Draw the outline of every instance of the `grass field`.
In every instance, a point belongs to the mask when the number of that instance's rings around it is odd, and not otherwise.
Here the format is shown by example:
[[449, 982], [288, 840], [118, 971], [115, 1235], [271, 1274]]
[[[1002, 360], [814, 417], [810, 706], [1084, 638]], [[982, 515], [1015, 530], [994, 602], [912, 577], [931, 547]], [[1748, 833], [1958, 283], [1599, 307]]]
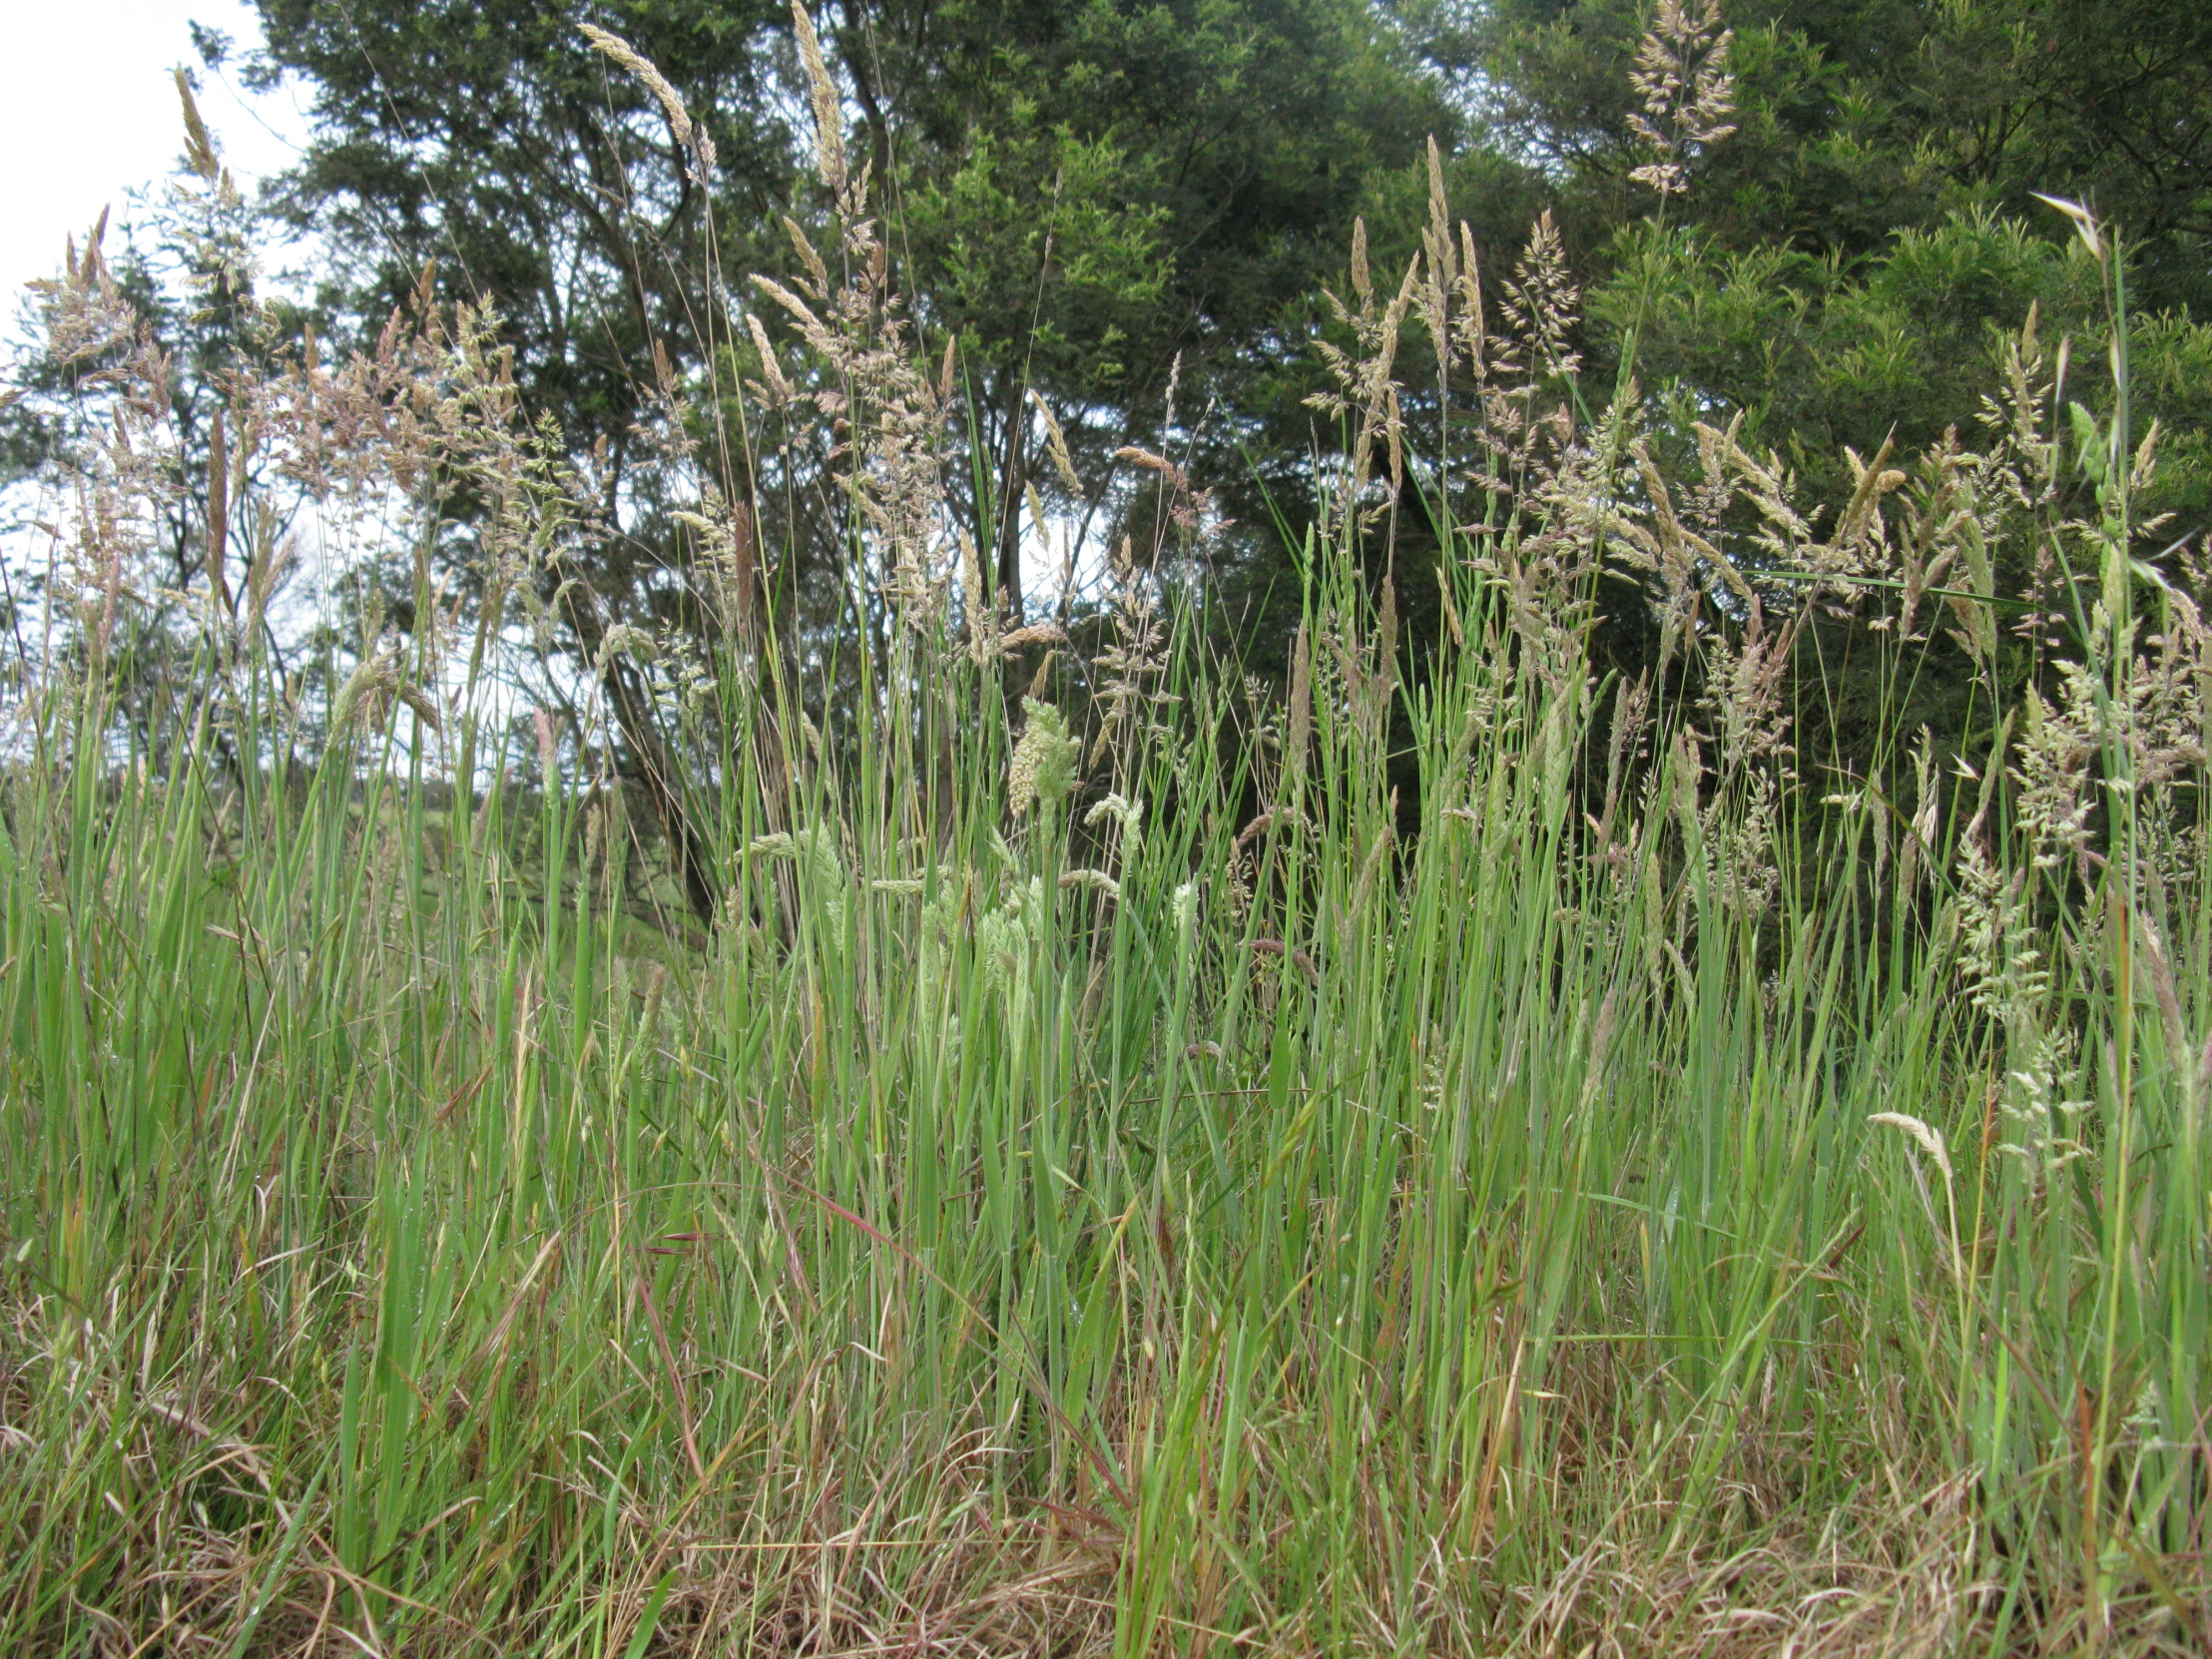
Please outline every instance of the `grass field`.
[[[88, 480], [76, 581], [13, 682], [0, 865], [0, 1648], [12, 1654], [1333, 1653], [1811, 1654], [2202, 1651], [2209, 1625], [2212, 942], [2199, 793], [2212, 648], [2189, 589], [2136, 561], [2126, 407], [2064, 429], [2049, 351], [2029, 335], [1985, 452], [1866, 464], [1857, 498], [1816, 520], [1768, 462], [1710, 430], [1679, 480], [1642, 440], [1630, 399], [1555, 442], [1556, 375], [1485, 381], [1442, 204], [1425, 263], [1395, 300], [1365, 285], [1345, 305], [1347, 460], [1303, 546], [1306, 621], [1286, 685], [1247, 685], [1172, 558], [1198, 509], [1116, 567], [1087, 631], [1007, 637], [949, 537], [929, 539], [928, 380], [869, 282], [789, 297], [851, 422], [855, 627], [841, 653], [786, 650], [726, 614], [667, 711], [715, 897], [711, 930], [686, 912], [651, 790], [609, 782], [606, 732], [510, 718], [491, 666], [567, 522], [472, 370], [467, 326], [268, 389], [260, 440], [302, 457], [347, 407], [424, 411], [417, 440], [491, 503], [469, 587], [417, 565], [416, 628], [302, 694], [268, 653], [268, 580], [206, 595], [152, 678], [125, 571], [130, 471]], [[1968, 743], [1883, 728], [1866, 767], [1788, 741], [1826, 680], [1824, 607], [1903, 689], [1933, 651], [1980, 665]], [[1491, 484], [1444, 492], [1448, 641], [1432, 661], [1398, 652], [1393, 594], [1356, 556], [1392, 500], [1488, 455]], [[1387, 390], [1399, 326], [1426, 315], [1468, 415], [1427, 461]], [[1662, 617], [1667, 656], [1636, 684], [1592, 667], [1597, 616], [1642, 594]], [[2000, 547], [2044, 584], [2011, 605], [1996, 590]], [[2053, 482], [2088, 468], [2089, 509], [2062, 508]]]

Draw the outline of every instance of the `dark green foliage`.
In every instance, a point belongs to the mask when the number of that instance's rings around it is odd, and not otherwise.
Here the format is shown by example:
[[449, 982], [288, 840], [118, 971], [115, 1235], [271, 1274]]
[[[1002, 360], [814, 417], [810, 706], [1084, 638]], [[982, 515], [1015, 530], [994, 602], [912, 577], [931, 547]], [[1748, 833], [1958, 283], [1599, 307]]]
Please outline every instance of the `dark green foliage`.
[[319, 232], [334, 261], [322, 283], [326, 305], [373, 333], [435, 259], [448, 295], [492, 297], [503, 315], [529, 397], [584, 449], [603, 439], [621, 460], [651, 386], [652, 343], [695, 361], [703, 337], [698, 273], [710, 268], [708, 201], [683, 165], [667, 121], [648, 93], [591, 49], [577, 25], [592, 20], [619, 28], [668, 72], [718, 151], [715, 226], [725, 260], [742, 269], [766, 241], [791, 179], [791, 138], [777, 103], [780, 8], [773, 4], [542, 5], [523, 0], [338, 5], [316, 0], [267, 0], [260, 6], [269, 50], [249, 68], [260, 79], [295, 74], [312, 85], [315, 137], [299, 167], [278, 186], [276, 204], [295, 224]]
[[[1700, 160], [1692, 216], [1734, 252], [1770, 243], [1848, 258], [1882, 252], [1899, 230], [1930, 230], [1971, 208], [2029, 217], [2035, 192], [2078, 196], [2138, 242], [2138, 296], [2146, 308], [2202, 303], [2212, 286], [2203, 244], [2212, 218], [2212, 12], [2163, 0], [1736, 0], [1723, 20], [1735, 30], [1737, 136]], [[1650, 9], [1634, 0], [1490, 0], [1457, 31], [1434, 30], [1437, 55], [1461, 71], [1481, 70], [1498, 131], [1559, 167], [1570, 224], [1591, 247], [1642, 209], [1627, 175], [1637, 162], [1627, 120], [1637, 101], [1628, 76]]]
[[[1015, 412], [1024, 385], [1036, 385], [1063, 411], [1075, 449], [1099, 454], [1155, 435], [1179, 358], [1183, 412], [1219, 408], [1234, 423], [1256, 399], [1285, 332], [1298, 339], [1313, 286], [1340, 260], [1344, 231], [1375, 179], [1413, 160], [1426, 132], [1449, 130], [1451, 114], [1392, 32], [1358, 0], [1189, 0], [1173, 5], [1058, 4], [889, 4], [841, 31], [842, 53], [897, 191], [896, 232], [929, 316], [956, 331], [994, 421], [989, 448], [1001, 461], [1001, 511], [1031, 476]], [[1000, 582], [1017, 593], [1018, 567], [1002, 537]]]
[[[895, 258], [929, 334], [955, 333], [977, 412], [975, 439], [996, 470], [973, 509], [978, 532], [1003, 523], [1031, 475], [1024, 393], [1032, 385], [1068, 411], [1071, 442], [1101, 454], [1155, 418], [1178, 352], [1195, 395], [1235, 400], [1254, 351], [1312, 289], [1377, 170], [1403, 166], [1451, 115], [1407, 49], [1358, 0], [1211, 0], [1175, 5], [924, 3], [842, 7], [821, 25], [882, 188]], [[652, 384], [644, 365], [657, 341], [681, 372], [701, 363], [708, 331], [697, 274], [780, 270], [792, 260], [776, 217], [805, 210], [807, 174], [786, 113], [804, 109], [787, 12], [774, 4], [354, 5], [265, 0], [269, 48], [256, 73], [301, 75], [314, 85], [317, 141], [280, 193], [285, 211], [321, 232], [341, 258], [326, 296], [373, 328], [437, 258], [448, 292], [489, 294], [507, 317], [524, 386], [582, 448], [604, 438], [620, 466]], [[594, 53], [576, 31], [586, 21], [613, 28], [664, 71], [719, 153], [711, 203], [693, 181], [652, 97]]]
[[[1704, 412], [1746, 410], [1751, 432], [1780, 449], [1828, 494], [1843, 481], [1842, 447], [1870, 450], [1890, 435], [1910, 454], [1950, 428], [1970, 433], [1995, 382], [1993, 341], [2016, 333], [2033, 303], [2048, 335], [2075, 334], [2082, 384], [2099, 381], [2103, 353], [2093, 292], [2068, 226], [2038, 195], [2083, 201], [2126, 241], [2134, 309], [2151, 317], [2149, 356], [2179, 365], [2208, 349], [2188, 325], [2212, 315], [2212, 11], [2155, 0], [1971, 0], [1961, 5], [1903, 0], [1745, 0], [1724, 9], [1734, 31], [1735, 135], [1694, 160], [1689, 197], [1669, 206], [1664, 231], [1646, 220], [1652, 198], [1628, 176], [1641, 159], [1629, 122], [1637, 97], [1629, 79], [1649, 8], [1629, 0], [1496, 0], [1453, 28], [1428, 25], [1432, 52], [1462, 74], [1479, 71], [1495, 134], [1555, 170], [1560, 221], [1580, 260], [1604, 273], [1589, 300], [1602, 351], [1615, 354], [1633, 333], [1643, 387]], [[2191, 419], [2185, 373], [2146, 365], [2137, 416]], [[2161, 503], [2203, 519], [2209, 490], [2202, 471], [2176, 452], [2166, 465]]]

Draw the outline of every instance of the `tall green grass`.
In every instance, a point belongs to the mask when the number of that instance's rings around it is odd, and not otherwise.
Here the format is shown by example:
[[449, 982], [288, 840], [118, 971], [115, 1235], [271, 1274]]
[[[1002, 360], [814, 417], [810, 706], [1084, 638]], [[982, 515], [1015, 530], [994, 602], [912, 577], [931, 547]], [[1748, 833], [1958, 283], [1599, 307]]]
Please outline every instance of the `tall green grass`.
[[[0, 842], [0, 1647], [14, 1653], [1330, 1652], [2186, 1652], [2207, 1636], [2207, 1012], [2201, 676], [2212, 664], [2190, 594], [2135, 558], [2125, 407], [2045, 435], [2062, 396], [2031, 337], [2015, 353], [2025, 412], [1983, 457], [1885, 471], [1820, 534], [1764, 463], [1707, 435], [1731, 505], [1703, 529], [1620, 409], [1555, 450], [1498, 411], [1567, 394], [1539, 365], [1435, 448], [1354, 373], [1349, 474], [1304, 544], [1305, 618], [1293, 679], [1232, 743], [1243, 687], [1189, 593], [1129, 566], [1107, 653], [1080, 676], [1000, 652], [981, 609], [917, 600], [856, 515], [852, 558], [891, 597], [830, 663], [721, 634], [690, 722], [721, 746], [687, 800], [726, 885], [711, 938], [641, 915], [631, 864], [659, 856], [640, 795], [585, 772], [571, 735], [519, 739], [478, 663], [427, 626], [310, 710], [219, 603], [159, 719], [123, 719], [100, 589], [21, 707]], [[1821, 602], [1903, 624], [1851, 636], [1905, 678], [1932, 649], [1987, 650], [1978, 741], [1941, 756], [1891, 730], [1872, 774], [1782, 745], [1777, 687], [1822, 684]], [[1438, 494], [1451, 637], [1432, 664], [1398, 660], [1393, 593], [1361, 573], [1397, 445], [1406, 489], [1500, 454], [1490, 485]], [[2056, 588], [2076, 670], [2000, 675], [1989, 533], [2081, 569]], [[1591, 666], [1608, 568], [1675, 607], [1674, 669], [1630, 687]], [[1365, 349], [1465, 296], [1440, 202], [1422, 287], [1345, 308]], [[2086, 463], [2101, 499], [2068, 518], [2049, 485]], [[869, 712], [817, 733], [831, 680]], [[1951, 618], [1959, 644], [1916, 638], [1913, 603]], [[864, 381], [850, 407], [859, 474], [874, 430]], [[420, 566], [417, 615], [451, 603]]]

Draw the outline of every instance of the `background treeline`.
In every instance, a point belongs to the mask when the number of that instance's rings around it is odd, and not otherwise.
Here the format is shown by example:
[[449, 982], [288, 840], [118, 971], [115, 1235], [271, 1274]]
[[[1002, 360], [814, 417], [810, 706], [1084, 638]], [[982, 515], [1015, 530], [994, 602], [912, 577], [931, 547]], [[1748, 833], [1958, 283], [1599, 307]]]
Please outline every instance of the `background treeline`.
[[[1323, 387], [1315, 336], [1354, 343], [1320, 292], [1347, 292], [1346, 244], [1358, 220], [1384, 289], [1420, 245], [1432, 138], [1492, 304], [1545, 213], [1555, 232], [1561, 355], [1584, 423], [1635, 380], [1662, 461], [1686, 463], [1701, 419], [1780, 455], [1813, 501], [1842, 502], [1859, 457], [1975, 443], [2001, 385], [2002, 348], [2034, 313], [2046, 341], [2071, 340], [2063, 394], [2100, 416], [2112, 401], [2097, 274], [2041, 193], [2084, 202], [2122, 237], [2135, 431], [2160, 428], [2140, 552], [2153, 559], [2212, 516], [2212, 13], [2159, 0], [1747, 0], [1730, 8], [1733, 137], [1676, 156], [1682, 187], [1652, 212], [1635, 72], [1647, 11], [1634, 0], [1175, 0], [845, 1], [821, 20], [854, 168], [868, 170], [892, 290], [907, 298], [919, 355], [941, 362], [968, 456], [953, 503], [1010, 624], [1081, 625], [1080, 579], [1121, 546], [1177, 545], [1247, 668], [1281, 679], [1299, 613], [1298, 538], [1316, 518], [1315, 463], [1349, 436], [1309, 402]], [[198, 32], [208, 70], [304, 86], [315, 137], [264, 200], [150, 210], [108, 262], [171, 349], [184, 460], [169, 538], [180, 592], [198, 576], [209, 520], [206, 455], [226, 379], [313, 336], [334, 360], [443, 300], [489, 301], [524, 409], [544, 421], [600, 509], [569, 589], [547, 589], [547, 643], [570, 664], [540, 694], [603, 678], [632, 776], [679, 767], [654, 727], [654, 676], [606, 645], [610, 630], [643, 629], [679, 655], [715, 612], [670, 459], [690, 442], [724, 441], [723, 490], [779, 647], [795, 665], [867, 628], [836, 499], [834, 426], [808, 418], [728, 444], [745, 384], [780, 387], [748, 310], [776, 310], [746, 279], [808, 276], [789, 225], [831, 207], [811, 165], [809, 85], [789, 14], [770, 0], [630, 0], [623, 4], [263, 0], [264, 50]], [[1435, 524], [1413, 509], [1375, 529], [1363, 560], [1392, 599], [1414, 664], [1440, 639]], [[1911, 689], [1916, 717], [1962, 745], [1967, 665], [1936, 641]], [[277, 228], [307, 234], [309, 305], [262, 305], [252, 250]], [[6, 457], [20, 475], [65, 449], [76, 404], [28, 399], [7, 413]], [[402, 550], [350, 597], [362, 639], [412, 620], [416, 556]], [[1855, 687], [1845, 649], [1798, 717], [1850, 752], [1856, 709], [1895, 690]], [[1601, 659], [1632, 677], [1659, 655], [1644, 609], [1625, 589], [1606, 603]], [[579, 25], [612, 29], [663, 73], [696, 131], [682, 134], [650, 87], [593, 49]], [[1202, 534], [1162, 538], [1169, 475], [1130, 459], [1133, 447], [1171, 458], [1205, 501]], [[432, 559], [465, 582], [472, 507], [462, 487]], [[1072, 467], [1054, 465], [1045, 409], [1054, 411]], [[45, 381], [83, 384], [84, 358]]]

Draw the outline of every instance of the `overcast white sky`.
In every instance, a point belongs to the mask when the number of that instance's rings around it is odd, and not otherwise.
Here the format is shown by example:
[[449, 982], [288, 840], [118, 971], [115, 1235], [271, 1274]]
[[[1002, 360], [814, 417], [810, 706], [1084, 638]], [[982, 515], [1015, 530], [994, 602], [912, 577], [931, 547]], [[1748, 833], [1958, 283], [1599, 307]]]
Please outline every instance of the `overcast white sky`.
[[[169, 72], [179, 64], [198, 66], [187, 24], [194, 20], [229, 33], [242, 49], [259, 43], [257, 14], [241, 0], [6, 0], [6, 51], [0, 54], [0, 282], [6, 289], [0, 327], [12, 327], [22, 282], [59, 271], [66, 235], [82, 236], [106, 205], [118, 221], [127, 215], [126, 191], [166, 179], [182, 150], [181, 115]], [[257, 99], [243, 95], [232, 66], [222, 76], [202, 75], [201, 107], [241, 187], [251, 193], [259, 178], [286, 166], [306, 128], [289, 87]]]

